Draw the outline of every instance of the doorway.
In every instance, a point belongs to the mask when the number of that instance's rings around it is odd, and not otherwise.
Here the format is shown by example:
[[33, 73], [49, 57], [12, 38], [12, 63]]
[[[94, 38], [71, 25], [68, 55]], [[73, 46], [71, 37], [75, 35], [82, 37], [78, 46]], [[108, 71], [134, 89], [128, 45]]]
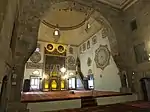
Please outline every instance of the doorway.
[[4, 76], [2, 83], [1, 91], [0, 96], [0, 107], [3, 111], [5, 108], [6, 104], [6, 100], [7, 86], [7, 79], [8, 81], [7, 76]]
[[36, 76], [31, 76], [30, 79], [30, 90], [32, 91], [41, 89], [39, 88], [40, 86], [40, 77]]
[[88, 89], [94, 89], [94, 79], [93, 74], [92, 74], [88, 76]]
[[76, 89], [76, 78], [74, 76], [73, 78], [69, 78], [68, 80], [69, 84], [69, 89]]

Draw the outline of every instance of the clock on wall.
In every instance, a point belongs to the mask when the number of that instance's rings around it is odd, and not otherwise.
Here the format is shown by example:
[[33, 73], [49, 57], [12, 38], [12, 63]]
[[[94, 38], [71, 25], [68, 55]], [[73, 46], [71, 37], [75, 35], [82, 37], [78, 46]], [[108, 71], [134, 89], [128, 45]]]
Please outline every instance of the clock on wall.
[[94, 58], [97, 68], [99, 68], [104, 69], [109, 63], [110, 57], [110, 53], [108, 49], [107, 45], [100, 45], [99, 47], [95, 52], [95, 60]]
[[30, 58], [30, 60], [34, 63], [38, 63], [41, 59], [41, 54], [38, 52], [34, 52]]

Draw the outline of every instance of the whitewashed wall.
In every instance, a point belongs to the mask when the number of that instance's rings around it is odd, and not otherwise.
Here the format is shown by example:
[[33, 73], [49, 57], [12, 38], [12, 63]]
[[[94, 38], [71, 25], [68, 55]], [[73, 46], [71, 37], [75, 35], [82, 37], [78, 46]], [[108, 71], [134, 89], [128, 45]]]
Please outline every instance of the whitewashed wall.
[[[109, 61], [110, 62], [108, 66], [103, 70], [99, 68], [96, 67], [96, 64], [94, 60], [95, 56], [95, 50], [101, 45], [107, 45], [109, 50], [110, 50], [110, 46], [109, 41], [107, 37], [106, 38], [102, 38], [102, 35], [101, 30], [97, 32], [94, 36], [96, 35], [97, 37], [97, 43], [94, 45], [92, 45], [92, 39], [93, 35], [89, 40], [90, 40], [91, 48], [82, 53], [79, 54], [81, 63], [81, 68], [82, 72], [84, 75], [84, 76], [88, 75], [88, 70], [91, 69], [92, 69], [92, 71], [94, 75], [94, 82], [95, 90], [106, 91], [114, 91], [118, 92], [120, 91], [121, 83], [120, 78], [118, 74], [118, 69], [112, 57], [112, 55]], [[87, 62], [88, 57], [90, 57], [92, 59], [92, 63], [90, 67], [88, 67]], [[86, 43], [88, 41], [87, 39]], [[102, 77], [99, 76], [102, 75]]]
[[[39, 75], [38, 76], [42, 78], [44, 70], [42, 69], [32, 69], [26, 68], [26, 67], [25, 65], [24, 79], [30, 79], [30, 76], [35, 74], [32, 73], [35, 71], [39, 71]], [[40, 45], [40, 51], [39, 51], [41, 55], [41, 61], [40, 59], [39, 63], [44, 63], [44, 49], [45, 43], [39, 42], [38, 42]], [[28, 61], [29, 62], [31, 62], [30, 58]]]

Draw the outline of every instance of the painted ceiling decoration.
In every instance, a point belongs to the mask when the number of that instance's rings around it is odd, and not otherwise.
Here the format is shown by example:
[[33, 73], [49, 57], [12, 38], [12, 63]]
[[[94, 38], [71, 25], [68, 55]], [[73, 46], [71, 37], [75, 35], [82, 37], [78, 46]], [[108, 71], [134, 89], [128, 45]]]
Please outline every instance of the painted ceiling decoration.
[[[91, 15], [94, 11], [95, 10], [89, 7], [82, 6], [78, 4], [78, 6], [75, 2], [67, 1], [65, 2], [61, 2], [52, 4], [52, 5], [49, 11], [47, 12], [49, 13], [51, 13], [46, 16], [46, 18], [42, 20], [42, 23], [49, 27], [54, 29], [57, 28], [60, 30], [70, 30], [78, 28], [85, 24], [85, 22], [89, 19]], [[71, 21], [68, 21], [69, 20]]]
[[[93, 18], [91, 18], [91, 16], [95, 11], [93, 8], [82, 5], [78, 3], [75, 3], [71, 1], [63, 1], [65, 2], [54, 3], [46, 13], [45, 11], [45, 15], [42, 19], [40, 25], [38, 39], [39, 41], [48, 42], [55, 42], [55, 39], [53, 33], [55, 28], [59, 29], [60, 33], [60, 35], [59, 39], [57, 43], [62, 43], [68, 45], [73, 45], [77, 46], [81, 44], [82, 42], [86, 40], [95, 33], [99, 30], [101, 29], [101, 25]], [[88, 34], [85, 29], [88, 27]], [[74, 39], [74, 41], [71, 40]]]
[[100, 45], [98, 49], [96, 49], [95, 54], [95, 60], [94, 58], [97, 68], [101, 68], [103, 70], [108, 64], [109, 66], [110, 54], [109, 50], [107, 46], [108, 45]]

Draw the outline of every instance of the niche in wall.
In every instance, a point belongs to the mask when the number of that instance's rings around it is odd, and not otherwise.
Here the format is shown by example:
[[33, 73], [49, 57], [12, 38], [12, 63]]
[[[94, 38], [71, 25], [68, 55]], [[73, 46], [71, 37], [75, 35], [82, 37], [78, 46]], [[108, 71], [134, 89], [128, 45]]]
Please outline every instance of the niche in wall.
[[130, 23], [131, 30], [133, 31], [137, 30], [137, 23], [136, 19], [133, 19]]

